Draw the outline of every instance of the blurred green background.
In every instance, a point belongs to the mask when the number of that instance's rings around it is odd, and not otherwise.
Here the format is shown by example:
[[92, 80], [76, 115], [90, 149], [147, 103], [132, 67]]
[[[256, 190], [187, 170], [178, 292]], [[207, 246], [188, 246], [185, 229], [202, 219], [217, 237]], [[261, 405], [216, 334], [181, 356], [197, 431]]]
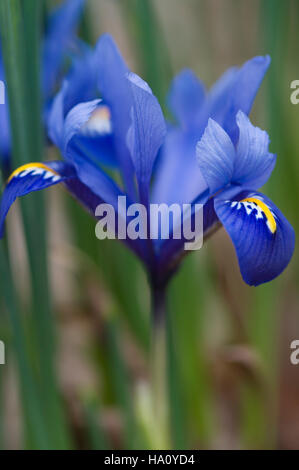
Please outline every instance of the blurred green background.
[[[20, 220], [20, 207], [15, 206], [8, 219], [10, 267], [6, 255], [1, 254], [0, 285], [0, 338], [6, 342], [7, 364], [0, 367], [0, 447], [4, 449], [21, 448], [137, 449], [151, 447], [155, 426], [148, 421], [149, 327], [150, 297], [145, 274], [137, 260], [119, 243], [112, 241], [98, 241], [94, 235], [95, 222], [59, 187], [46, 192], [45, 198], [39, 194], [28, 196], [23, 208], [26, 232], [26, 205], [36, 208], [33, 232], [28, 229], [25, 238]], [[242, 281], [233, 247], [223, 228], [198, 251], [187, 258], [171, 285], [169, 295], [168, 339], [168, 375], [172, 441], [173, 448], [222, 448], [227, 449], [250, 448], [299, 449], [299, 367], [290, 364], [290, 342], [299, 338], [298, 256], [296, 252], [288, 269], [275, 282], [252, 289]], [[163, 106], [171, 78], [184, 67], [190, 67], [209, 86], [231, 65], [240, 65], [253, 56], [269, 53], [273, 61], [259, 93], [251, 116], [254, 123], [270, 132], [271, 150], [278, 155], [277, 165], [265, 191], [298, 230], [299, 170], [299, 107], [290, 103], [290, 82], [299, 78], [298, 53], [299, 2], [294, 0], [88, 0], [80, 35], [93, 44], [104, 31], [113, 35], [130, 67], [147, 80]], [[43, 152], [42, 145], [27, 139], [27, 151]], [[31, 132], [40, 125], [31, 121]], [[27, 35], [27, 48], [34, 38]]]

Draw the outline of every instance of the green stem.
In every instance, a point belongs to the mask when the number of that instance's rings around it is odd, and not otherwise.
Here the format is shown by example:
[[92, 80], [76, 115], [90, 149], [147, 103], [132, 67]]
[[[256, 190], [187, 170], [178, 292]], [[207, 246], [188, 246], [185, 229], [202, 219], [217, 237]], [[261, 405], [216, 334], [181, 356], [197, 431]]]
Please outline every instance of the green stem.
[[166, 311], [166, 293], [165, 288], [159, 289], [152, 289], [152, 342], [151, 346], [152, 396], [152, 403], [153, 415], [155, 423], [155, 435], [153, 441], [155, 449], [168, 449], [171, 447], [170, 440], [169, 424], [170, 418], [169, 413], [168, 390], [167, 344]]
[[[13, 149], [13, 167], [29, 162], [33, 159], [39, 161], [43, 161], [43, 136], [41, 116], [40, 51], [41, 13], [43, 2], [39, 0], [27, 0], [23, 3], [19, 0], [0, 0], [0, 16], [3, 54], [10, 115], [10, 121]], [[49, 289], [45, 206], [43, 196], [39, 194], [33, 194], [22, 200], [21, 204], [27, 252], [28, 256], [32, 294], [32, 312], [37, 364], [43, 402], [43, 411], [46, 417], [52, 448], [70, 448], [70, 440], [60, 398], [54, 366], [55, 345], [54, 328], [51, 307], [51, 297]]]
[[41, 406], [35, 385], [26, 344], [25, 335], [13, 280], [7, 251], [3, 241], [0, 241], [0, 275], [1, 295], [5, 306], [9, 314], [16, 357], [21, 390], [21, 395], [25, 419], [28, 429], [27, 428], [31, 448], [36, 449], [48, 449], [49, 437], [46, 430], [41, 410]]

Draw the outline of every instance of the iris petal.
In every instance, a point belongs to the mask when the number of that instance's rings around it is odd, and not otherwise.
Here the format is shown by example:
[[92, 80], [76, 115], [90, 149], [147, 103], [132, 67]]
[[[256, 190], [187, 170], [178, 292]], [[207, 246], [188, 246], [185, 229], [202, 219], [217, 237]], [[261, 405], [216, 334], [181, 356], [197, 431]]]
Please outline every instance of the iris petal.
[[247, 115], [249, 114], [256, 95], [259, 88], [270, 63], [270, 56], [257, 56], [247, 62], [235, 72], [232, 72], [230, 79], [230, 84], [227, 88], [224, 94], [220, 94], [221, 99], [218, 98], [214, 107], [211, 117], [221, 124], [234, 143], [236, 143], [238, 139], [239, 131], [236, 121], [236, 115], [239, 110], [243, 111]]
[[72, 177], [71, 172], [67, 175], [62, 175], [48, 165], [41, 163], [30, 163], [20, 167], [12, 173], [7, 183], [1, 199], [0, 210], [0, 236], [3, 237], [3, 227], [6, 216], [11, 206], [17, 198], [38, 190], [44, 189], [61, 182], [68, 178]]
[[166, 133], [166, 125], [161, 108], [156, 97], [143, 86], [141, 87], [139, 81], [134, 80], [134, 82], [130, 81], [130, 88], [132, 95], [132, 123], [128, 133], [127, 140], [141, 194], [141, 198], [143, 203], [147, 202], [149, 187], [153, 167], [158, 151], [162, 144]]
[[71, 144], [69, 151], [69, 161], [75, 167], [77, 175], [81, 182], [91, 189], [91, 191], [104, 202], [110, 204], [117, 210], [118, 198], [120, 196], [124, 196], [123, 192], [108, 174], [107, 174], [98, 166], [92, 161], [87, 158], [85, 153], [82, 152], [78, 147]]
[[295, 241], [295, 236], [293, 228], [276, 206], [265, 196], [260, 193], [243, 192], [241, 199], [231, 200], [215, 200], [215, 208], [217, 215], [233, 241], [239, 262], [240, 270], [244, 280], [247, 284], [256, 286], [263, 283], [270, 281], [276, 277], [286, 268], [293, 254]]
[[46, 98], [50, 97], [53, 93], [57, 84], [57, 79], [66, 53], [70, 48], [74, 39], [77, 25], [85, 2], [85, 0], [68, 0], [53, 13], [50, 19], [46, 38], [43, 47], [43, 83], [44, 93]]
[[104, 34], [99, 41], [96, 47], [96, 51], [98, 67], [98, 83], [100, 91], [104, 101], [109, 107], [114, 128], [115, 142], [117, 157], [127, 191], [133, 199], [135, 192], [134, 182], [133, 165], [127, 144], [127, 135], [131, 122], [132, 96], [130, 90], [130, 83], [127, 77], [130, 72], [123, 59], [115, 43], [110, 35]]
[[[233, 67], [226, 71], [209, 91], [196, 112], [195, 106], [201, 99], [203, 92], [200, 88], [200, 82], [195, 84], [197, 79], [188, 72], [183, 72], [174, 80], [169, 97], [169, 105], [172, 111], [180, 122], [181, 126], [168, 134], [162, 151], [153, 192], [153, 199], [159, 202], [189, 202], [196, 198], [204, 189], [203, 177], [196, 167], [196, 162], [194, 157], [196, 144], [201, 138], [210, 117], [224, 128], [235, 144], [238, 139], [238, 128], [236, 122], [236, 115], [239, 109], [248, 114], [251, 108], [255, 96], [270, 63], [270, 57], [256, 57], [248, 61], [241, 68]], [[174, 188], [173, 181], [179, 181], [180, 188]], [[261, 187], [258, 180], [253, 188]], [[183, 81], [186, 75], [188, 79], [184, 85]], [[176, 201], [176, 193], [178, 189], [178, 200]], [[191, 114], [194, 118], [191, 123]]]
[[61, 150], [63, 149], [64, 124], [64, 99], [65, 95], [68, 85], [67, 81], [64, 81], [62, 86], [60, 90], [54, 99], [49, 113], [47, 118], [48, 134], [51, 141]]
[[241, 111], [239, 111], [236, 118], [239, 129], [239, 140], [237, 146], [237, 152], [233, 177], [234, 181], [243, 186], [252, 189], [258, 189], [266, 183], [276, 163], [276, 156], [270, 153], [268, 149], [270, 140], [267, 132], [253, 126], [247, 116]]
[[[92, 185], [89, 180], [87, 185], [77, 177], [74, 167], [69, 164], [62, 161], [51, 161], [46, 163], [31, 163], [23, 166], [14, 171], [9, 179], [2, 196], [0, 207], [0, 237], [3, 237], [5, 218], [11, 206], [17, 198], [38, 190], [42, 190], [59, 183], [63, 183], [67, 189], [94, 218], [97, 205], [108, 202], [92, 190]], [[144, 240], [136, 240], [124, 239], [124, 243], [133, 251], [146, 263]], [[107, 187], [111, 190], [109, 181], [102, 179], [97, 176], [95, 179], [102, 188], [101, 194], [105, 197], [105, 190], [107, 198], [112, 202], [111, 191], [109, 196]], [[115, 203], [115, 214], [118, 215], [118, 208]], [[117, 216], [116, 218], [116, 232], [117, 230]]]
[[84, 103], [81, 103], [74, 107], [68, 114], [63, 124], [63, 140], [61, 150], [65, 158], [68, 158], [68, 148], [71, 141], [81, 132], [84, 127], [88, 122], [92, 115], [98, 108], [101, 100], [96, 99], [92, 101]]
[[[6, 171], [9, 168], [10, 164], [11, 140], [11, 136], [9, 120], [9, 107], [6, 99], [5, 92], [5, 84], [2, 89], [1, 85], [5, 83], [5, 78], [4, 67], [2, 59], [1, 50], [1, 43], [0, 46], [0, 81], [3, 83], [0, 83], [1, 90], [0, 97], [0, 121], [1, 125], [0, 130], [0, 154], [1, 168]], [[4, 102], [1, 100], [4, 96]]]
[[73, 59], [71, 68], [67, 76], [68, 87], [65, 93], [64, 102], [64, 117], [76, 104], [89, 101], [99, 96], [97, 77], [97, 57], [95, 51], [87, 45], [80, 43], [81, 47], [83, 50], [79, 56], [75, 56]]
[[75, 167], [78, 178], [94, 192], [99, 197], [107, 203], [112, 204], [116, 209], [117, 203], [117, 197], [124, 194], [116, 184], [99, 166], [97, 160], [93, 158], [94, 152], [89, 155], [86, 152], [86, 146], [82, 145], [82, 133], [91, 116], [100, 106], [100, 99], [85, 103], [81, 103], [73, 108], [68, 114], [64, 124], [62, 152], [64, 157], [68, 163]]
[[231, 182], [234, 166], [235, 156], [236, 156], [234, 147], [230, 138], [227, 134], [216, 121], [209, 119], [206, 129], [201, 139], [197, 144], [196, 149], [197, 161], [201, 172], [209, 188], [211, 195], [224, 187]]
[[207, 189], [207, 184], [200, 172], [196, 159], [196, 144], [197, 140], [196, 135], [183, 132], [176, 128], [169, 130], [157, 162], [152, 191], [152, 202], [159, 203], [163, 202], [168, 204], [177, 203], [188, 203], [192, 201], [201, 193]]
[[168, 97], [168, 105], [170, 110], [181, 125], [187, 128], [196, 126], [197, 122], [197, 116], [198, 116], [205, 98], [205, 88], [201, 81], [195, 75], [192, 70], [184, 69], [175, 77], [171, 85]]

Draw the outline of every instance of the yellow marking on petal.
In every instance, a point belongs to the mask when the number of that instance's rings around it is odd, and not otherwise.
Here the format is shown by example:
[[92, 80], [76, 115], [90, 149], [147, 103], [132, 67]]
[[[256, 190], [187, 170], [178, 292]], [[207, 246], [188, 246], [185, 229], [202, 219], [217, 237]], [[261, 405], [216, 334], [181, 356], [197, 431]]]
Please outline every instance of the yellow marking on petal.
[[254, 203], [258, 206], [259, 206], [265, 215], [267, 220], [267, 224], [270, 231], [274, 234], [276, 230], [277, 226], [275, 219], [272, 213], [266, 204], [259, 199], [254, 197], [250, 197], [242, 200], [239, 202], [250, 202]]
[[16, 176], [26, 170], [34, 169], [37, 168], [41, 168], [45, 170], [46, 171], [52, 172], [54, 175], [58, 175], [58, 173], [54, 170], [42, 163], [34, 163], [36, 162], [32, 163], [25, 164], [17, 168], [9, 177], [7, 181], [7, 184]]

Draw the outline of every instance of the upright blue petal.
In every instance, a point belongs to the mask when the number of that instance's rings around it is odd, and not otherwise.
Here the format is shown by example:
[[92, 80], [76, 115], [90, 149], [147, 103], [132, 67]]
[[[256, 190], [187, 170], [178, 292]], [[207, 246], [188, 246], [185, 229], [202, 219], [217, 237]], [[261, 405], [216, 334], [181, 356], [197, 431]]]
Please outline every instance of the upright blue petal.
[[71, 140], [81, 132], [84, 127], [88, 122], [93, 114], [98, 108], [101, 101], [102, 100], [96, 99], [89, 102], [79, 104], [72, 109], [68, 114], [63, 124], [63, 140], [61, 150], [66, 159], [68, 156], [68, 147]]
[[233, 143], [237, 143], [239, 130], [236, 121], [236, 115], [239, 110], [243, 111], [247, 115], [249, 114], [256, 95], [266, 72], [270, 64], [270, 56], [258, 56], [246, 62], [243, 66], [238, 69], [234, 68], [229, 70], [211, 90], [208, 94], [206, 105], [202, 110], [202, 121], [210, 117], [217, 121], [224, 129], [232, 139]]
[[[82, 104], [99, 95], [96, 89], [97, 82], [95, 79], [96, 74], [92, 75], [96, 68], [95, 57], [93, 53], [92, 61], [81, 59], [76, 63], [74, 68], [63, 83], [62, 87], [56, 96], [51, 106], [47, 117], [48, 133], [50, 140], [57, 146], [62, 149], [63, 146], [64, 122], [69, 111], [78, 104]], [[105, 165], [116, 167], [117, 163], [113, 129], [110, 109], [103, 103], [96, 108], [94, 114], [88, 116], [89, 122], [86, 122], [81, 134], [77, 139], [77, 145], [91, 158]], [[93, 70], [86, 68], [86, 62], [92, 62], [90, 66]]]
[[235, 158], [236, 156], [235, 149], [229, 136], [216, 121], [209, 119], [207, 127], [201, 139], [197, 144], [196, 151], [197, 161], [201, 172], [209, 188], [211, 195], [224, 188], [228, 184], [230, 183], [233, 175]]
[[215, 200], [215, 208], [217, 215], [233, 241], [238, 259], [241, 273], [245, 282], [250, 285], [256, 286], [262, 283], [270, 281], [276, 277], [286, 268], [293, 254], [295, 242], [295, 236], [293, 228], [284, 216], [270, 200], [260, 193], [255, 193], [245, 192], [239, 197], [242, 199], [230, 200]]
[[169, 109], [183, 128], [189, 128], [196, 127], [198, 124], [198, 116], [205, 98], [205, 88], [201, 81], [195, 75], [192, 70], [184, 69], [176, 76], [172, 82], [167, 100]]
[[63, 149], [64, 129], [64, 100], [66, 92], [68, 85], [67, 81], [64, 81], [62, 86], [59, 92], [54, 99], [50, 110], [47, 118], [48, 134], [51, 141], [61, 150]]
[[151, 89], [147, 82], [146, 82], [138, 75], [131, 71], [126, 75], [130, 82], [136, 86], [142, 89], [152, 95], [153, 94]]
[[44, 94], [46, 98], [49, 98], [53, 93], [57, 84], [57, 80], [61, 72], [61, 68], [67, 52], [70, 50], [74, 39], [77, 25], [84, 6], [85, 0], [66, 0], [52, 15], [49, 22], [47, 34], [43, 46], [43, 84]]
[[267, 132], [253, 126], [247, 116], [240, 110], [237, 115], [237, 124], [239, 128], [239, 134], [233, 179], [233, 182], [240, 184], [245, 188], [253, 189], [258, 189], [266, 183], [276, 163], [276, 156], [270, 153], [269, 152], [269, 144], [270, 140]]
[[119, 163], [126, 189], [133, 200], [134, 198], [135, 189], [134, 184], [134, 176], [133, 165], [127, 144], [127, 135], [132, 119], [131, 111], [132, 107], [132, 94], [130, 90], [130, 83], [127, 78], [130, 71], [122, 58], [118, 49], [110, 35], [106, 34], [99, 39], [96, 49], [98, 64], [98, 80], [100, 92], [103, 99], [110, 109], [114, 129], [115, 141], [115, 146]]
[[133, 82], [129, 78], [132, 97], [132, 123], [128, 135], [128, 144], [135, 171], [140, 192], [140, 196], [143, 203], [147, 202], [150, 181], [153, 167], [158, 151], [162, 144], [166, 133], [166, 125], [161, 108], [156, 98], [144, 85], [144, 83], [140, 84], [140, 80], [136, 81], [136, 75]]
[[[159, 165], [153, 189], [153, 199], [160, 202], [164, 199], [168, 202], [175, 202], [176, 192], [173, 188], [173, 181], [180, 181], [180, 187], [178, 191], [178, 202], [190, 202], [205, 190], [203, 177], [196, 167], [195, 154], [196, 143], [200, 140], [208, 123], [209, 118], [215, 120], [227, 133], [235, 144], [238, 139], [238, 128], [236, 122], [236, 115], [240, 108], [247, 115], [251, 108], [254, 99], [270, 61], [269, 57], [256, 57], [245, 63], [240, 69], [236, 67], [228, 69], [209, 91], [197, 111], [190, 100], [188, 90], [195, 89], [196, 78], [187, 77], [188, 87], [184, 98], [184, 85], [183, 80], [186, 76], [183, 72], [171, 91], [170, 107], [177, 116], [179, 112], [181, 126], [168, 132], [160, 158]], [[203, 95], [200, 91], [200, 81], [195, 94], [194, 103], [198, 102]], [[194, 116], [191, 124], [191, 114]], [[185, 119], [182, 124], [183, 114]]]
[[270, 56], [258, 56], [246, 62], [239, 70], [236, 76], [234, 84], [231, 91], [231, 101], [223, 117], [223, 127], [230, 136], [233, 142], [236, 143], [238, 139], [238, 128], [236, 122], [236, 115], [239, 110], [243, 111], [247, 116], [250, 112], [256, 95], [259, 89], [265, 74], [270, 64]]
[[155, 170], [151, 199], [153, 203], [165, 203], [169, 204], [176, 203], [182, 204], [191, 202], [201, 193], [207, 190], [207, 184], [200, 171], [196, 159], [196, 144], [198, 139], [193, 133], [181, 132], [178, 128], [173, 128], [168, 130], [164, 144], [161, 150]]
[[64, 101], [64, 117], [76, 104], [83, 102], [90, 101], [95, 98], [99, 97], [97, 70], [97, 56], [96, 51], [87, 45], [83, 44], [81, 48], [83, 52], [73, 58], [71, 68], [66, 78], [68, 86], [65, 92]]
[[[97, 161], [93, 160], [93, 155], [87, 155], [81, 145], [82, 142], [81, 137], [85, 127], [90, 119], [93, 113], [99, 108], [101, 100], [95, 100], [85, 103], [81, 103], [73, 108], [68, 114], [64, 123], [62, 153], [67, 162], [75, 167], [78, 178], [87, 186], [99, 197], [107, 203], [112, 204], [115, 208], [117, 207], [118, 197], [124, 194], [112, 179], [98, 166]], [[99, 147], [98, 152], [102, 151]]]
[[219, 124], [223, 124], [223, 119], [229, 106], [229, 103], [231, 98], [231, 94], [233, 87], [236, 82], [236, 79], [239, 69], [238, 67], [229, 67], [212, 86], [209, 90], [207, 94], [206, 101], [202, 110], [202, 119], [206, 126], [206, 122], [209, 117], [213, 117]]
[[11, 150], [11, 138], [9, 120], [9, 109], [7, 101], [7, 98], [5, 90], [5, 81], [4, 68], [1, 55], [1, 43], [0, 46], [0, 80], [4, 86], [4, 90], [2, 90], [4, 95], [4, 103], [0, 102], [0, 157], [1, 165], [2, 169], [6, 169], [9, 165], [10, 156]]
[[[207, 125], [210, 116], [214, 116], [220, 124], [223, 120], [220, 113], [223, 109], [227, 109], [232, 89], [238, 69], [232, 67], [218, 80], [201, 103], [204, 92], [204, 88], [200, 81], [190, 72], [183, 72], [175, 78], [169, 94], [169, 107], [180, 122], [180, 126], [169, 128], [161, 153], [153, 187], [153, 193], [152, 198], [154, 202], [179, 203], [188, 203], [194, 200], [199, 195], [206, 191], [207, 184], [198, 168], [196, 160], [196, 144], [200, 140]], [[193, 92], [196, 96], [194, 103], [197, 103], [197, 109], [193, 106], [192, 99]], [[184, 85], [183, 80], [187, 78], [188, 87]], [[180, 185], [175, 185], [174, 181], [179, 181]], [[191, 114], [193, 117], [191, 123]]]

